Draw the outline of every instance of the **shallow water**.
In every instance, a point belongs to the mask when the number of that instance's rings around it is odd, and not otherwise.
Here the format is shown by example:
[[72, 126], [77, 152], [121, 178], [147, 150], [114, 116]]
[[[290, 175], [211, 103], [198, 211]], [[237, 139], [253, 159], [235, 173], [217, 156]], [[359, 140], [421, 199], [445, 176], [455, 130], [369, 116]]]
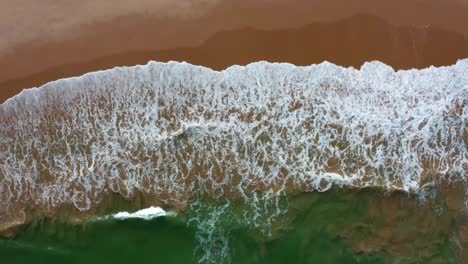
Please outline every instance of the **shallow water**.
[[[310, 193], [298, 195], [289, 199], [288, 211], [274, 219], [271, 226], [252, 227], [244, 222], [235, 220], [235, 216], [252, 210], [242, 205], [204, 202], [197, 214], [158, 217], [151, 220], [135, 219], [110, 219], [75, 225], [61, 221], [41, 220], [25, 228], [13, 240], [0, 240], [0, 263], [18, 264], [23, 263], [195, 263], [298, 263], [461, 263], [461, 248], [456, 236], [457, 222], [455, 215], [446, 208], [443, 197], [434, 197], [423, 204], [416, 199], [400, 194], [385, 195], [376, 190], [357, 191], [334, 191], [326, 193]], [[210, 245], [203, 245], [201, 238], [211, 231]], [[219, 208], [229, 208], [219, 214], [218, 221], [213, 221], [215, 212], [220, 212]], [[192, 221], [196, 216], [198, 220], [195, 225]], [[265, 235], [265, 230], [270, 230], [269, 234]], [[226, 255], [221, 254], [224, 248]]]

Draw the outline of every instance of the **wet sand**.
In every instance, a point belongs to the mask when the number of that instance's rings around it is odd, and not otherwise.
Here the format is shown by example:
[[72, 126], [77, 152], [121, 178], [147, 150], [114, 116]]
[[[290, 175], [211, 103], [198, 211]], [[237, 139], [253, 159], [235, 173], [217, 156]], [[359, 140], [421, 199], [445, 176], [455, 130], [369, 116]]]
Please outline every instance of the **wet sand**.
[[[467, 57], [467, 51], [459, 48], [467, 45], [461, 35], [468, 36], [468, 2], [460, 0], [408, 1], [404, 0], [386, 1], [356, 0], [308, 1], [302, 0], [286, 1], [238, 1], [230, 0], [196, 1], [184, 0], [175, 6], [166, 1], [159, 2], [142, 0], [139, 7], [133, 6], [127, 10], [116, 5], [111, 7], [98, 1], [92, 4], [85, 1], [83, 5], [62, 5], [53, 0], [45, 7], [39, 7], [24, 0], [15, 8], [8, 6], [3, 7], [3, 20], [8, 27], [0, 27], [0, 32], [4, 37], [0, 43], [0, 102], [16, 94], [23, 88], [34, 87], [59, 78], [79, 75], [89, 71], [146, 62], [151, 59], [170, 60], [184, 60], [207, 66], [212, 65], [218, 69], [237, 63], [243, 64], [260, 59], [307, 64], [317, 63], [327, 60], [346, 65], [360, 66], [361, 62], [370, 59], [381, 59], [397, 68], [424, 67], [430, 65], [452, 64], [456, 59]], [[349, 17], [358, 14], [368, 14], [377, 18], [372, 21]], [[80, 11], [81, 17], [77, 18], [73, 13]], [[255, 30], [269, 30], [272, 32], [259, 32]], [[377, 44], [388, 47], [380, 49]], [[346, 22], [336, 22], [343, 18]]]
[[[198, 47], [124, 52], [96, 58], [85, 62], [59, 65], [26, 77], [0, 82], [0, 103], [18, 93], [24, 88], [35, 87], [57, 79], [81, 75], [88, 72], [111, 68], [118, 66], [130, 66], [138, 64], [145, 64], [150, 60], [163, 61], [186, 61], [193, 64], [206, 66], [217, 70], [221, 70], [235, 64], [244, 65], [255, 61], [266, 60], [272, 62], [287, 62], [299, 65], [309, 65], [329, 61], [341, 66], [352, 66], [358, 69], [366, 61], [379, 60], [397, 69], [422, 68], [432, 66], [452, 65], [459, 59], [468, 57], [468, 38], [463, 35], [431, 27], [417, 27], [395, 26], [375, 16], [360, 14], [336, 22], [311, 24], [293, 29], [271, 30], [262, 30], [250, 28], [237, 29], [218, 33], [208, 39]], [[67, 52], [67, 49], [61, 49], [58, 45], [50, 49], [59, 52]]]

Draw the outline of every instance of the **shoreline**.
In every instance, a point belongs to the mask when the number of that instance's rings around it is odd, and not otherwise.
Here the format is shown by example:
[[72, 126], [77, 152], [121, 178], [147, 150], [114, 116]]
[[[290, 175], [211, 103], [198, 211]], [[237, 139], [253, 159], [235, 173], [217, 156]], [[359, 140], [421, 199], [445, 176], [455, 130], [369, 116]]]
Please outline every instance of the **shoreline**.
[[420, 68], [412, 68], [404, 69], [396, 68], [382, 61], [377, 60], [365, 61], [361, 64], [357, 66], [350, 66], [342, 65], [327, 61], [324, 61], [307, 65], [298, 65], [288, 62], [277, 62], [262, 60], [250, 62], [244, 65], [235, 64], [219, 69], [208, 66], [195, 64], [185, 61], [173, 61], [175, 60], [161, 61], [151, 60], [141, 64], [119, 66], [87, 72], [79, 75], [66, 77], [52, 80], [40, 86], [25, 88], [16, 94], [0, 104], [0, 106], [4, 104], [8, 101], [20, 95], [23, 101], [29, 96], [32, 96], [43, 93], [43, 91], [58, 84], [72, 80], [76, 80], [78, 81], [83, 78], [90, 78], [99, 77], [103, 75], [109, 74], [115, 71], [124, 71], [144, 67], [151, 67], [151, 64], [159, 64], [168, 66], [171, 65], [182, 65], [186, 64], [190, 67], [197, 68], [208, 71], [211, 71], [220, 74], [233, 70], [238, 67], [245, 68], [258, 64], [281, 65], [289, 65], [298, 68], [306, 68], [329, 64], [343, 70], [351, 68], [353, 70], [358, 72], [363, 71], [363, 67], [374, 63], [381, 64], [389, 69], [394, 73], [408, 72], [413, 71], [428, 71], [434, 68], [437, 69], [455, 67], [459, 64], [466, 63], [468, 62], [468, 57], [456, 60], [452, 64], [436, 66], [432, 65]]
[[[221, 70], [235, 64], [242, 65], [262, 60], [274, 62], [285, 62], [303, 66], [327, 61], [344, 66], [351, 66], [358, 68], [366, 61], [379, 60], [397, 69], [425, 68], [433, 65], [438, 66], [453, 64], [459, 59], [468, 58], [468, 37], [434, 28], [419, 28], [399, 26], [394, 26], [377, 17], [361, 14], [335, 22], [310, 24], [299, 28], [276, 30], [260, 30], [249, 28], [232, 30], [218, 33], [209, 38], [197, 47], [160, 50], [134, 51], [119, 53], [113, 55], [95, 58], [86, 62], [67, 64], [49, 68], [38, 73], [33, 73], [25, 77], [7, 80], [0, 80], [0, 103], [17, 94], [23, 89], [31, 87], [38, 87], [48, 82], [63, 78], [75, 76], [98, 70], [103, 70], [118, 66], [132, 66], [138, 64], [146, 64], [149, 60], [166, 61], [186, 61], [192, 64], [204, 66], [217, 70]], [[54, 52], [67, 52], [67, 43], [63, 48], [56, 47]], [[60, 56], [64, 58], [62, 64], [66, 62], [66, 55]], [[445, 56], [439, 56], [442, 51]]]

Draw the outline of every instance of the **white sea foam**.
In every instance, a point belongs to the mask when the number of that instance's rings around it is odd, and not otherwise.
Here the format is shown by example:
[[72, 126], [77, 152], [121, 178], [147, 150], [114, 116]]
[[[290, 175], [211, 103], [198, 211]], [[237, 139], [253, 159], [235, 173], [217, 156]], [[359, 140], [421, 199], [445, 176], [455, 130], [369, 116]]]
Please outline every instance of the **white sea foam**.
[[159, 207], [152, 207], [154, 206], [147, 208], [131, 213], [123, 211], [118, 213], [97, 218], [97, 220], [114, 219], [122, 219], [120, 220], [128, 219], [132, 219], [137, 218], [146, 220], [150, 220], [155, 218], [164, 216], [173, 215], [173, 213], [169, 213], [167, 212], [163, 209]]
[[116, 192], [130, 196], [135, 190], [155, 195], [163, 204], [180, 206], [188, 201], [195, 192], [217, 197], [242, 197], [253, 202], [257, 192], [273, 195], [290, 189], [326, 191], [334, 185], [357, 187], [376, 186], [415, 192], [437, 180], [467, 185], [468, 60], [461, 60], [452, 66], [395, 72], [391, 67], [379, 62], [365, 63], [360, 70], [345, 68], [328, 63], [303, 67], [282, 63], [257, 62], [246, 66], [234, 66], [220, 72], [186, 63], [165, 63], [151, 62], [144, 66], [117, 68], [53, 82], [38, 89], [26, 90], [0, 106], [0, 210], [22, 203], [50, 207], [71, 204], [82, 210], [90, 209], [103, 193]]

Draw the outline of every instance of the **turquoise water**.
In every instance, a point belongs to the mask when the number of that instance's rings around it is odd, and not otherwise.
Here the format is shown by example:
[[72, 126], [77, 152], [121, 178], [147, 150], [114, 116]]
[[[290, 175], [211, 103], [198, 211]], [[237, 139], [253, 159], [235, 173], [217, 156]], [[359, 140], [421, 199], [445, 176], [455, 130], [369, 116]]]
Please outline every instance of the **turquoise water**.
[[[196, 263], [201, 260], [206, 263], [315, 263], [450, 263], [449, 260], [457, 261], [457, 250], [452, 241], [453, 227], [450, 221], [451, 217], [445, 210], [437, 213], [428, 205], [423, 206], [406, 197], [390, 198], [371, 191], [354, 193], [348, 192], [337, 192], [304, 194], [290, 199], [288, 212], [280, 216], [266, 229], [272, 232], [268, 236], [261, 232], [265, 227], [253, 227], [241, 221], [234, 221], [235, 215], [247, 210], [241, 205], [229, 205], [229, 213], [220, 214], [220, 220], [214, 223], [210, 249], [204, 248], [198, 236], [205, 234], [198, 229], [203, 220], [213, 219], [213, 210], [205, 210], [197, 216], [200, 220], [198, 225], [188, 223], [193, 214], [161, 217], [150, 220], [134, 219], [121, 220], [110, 219], [75, 225], [61, 221], [41, 220], [25, 228], [13, 240], [0, 240], [0, 263], [16, 264], [27, 263], [183, 263]], [[395, 226], [390, 233], [394, 235], [387, 243], [367, 252], [356, 250], [355, 243], [366, 244], [381, 232], [388, 232], [388, 227], [384, 219], [396, 212], [385, 212], [385, 206], [398, 206], [401, 217], [394, 218]], [[413, 221], [422, 217], [431, 223], [430, 217], [434, 217], [437, 228], [420, 222], [421, 227], [415, 227]], [[421, 258], [421, 247], [430, 249], [432, 255]], [[227, 242], [228, 257], [219, 254]], [[203, 260], [206, 250], [212, 251], [212, 258]], [[206, 208], [218, 208], [226, 205], [222, 203], [212, 204]], [[399, 238], [398, 233], [407, 234], [405, 243]], [[375, 214], [369, 213], [376, 208], [383, 212]], [[375, 201], [380, 199], [384, 203], [376, 206]], [[403, 247], [402, 252], [398, 253], [399, 247]], [[408, 245], [410, 254], [405, 252]], [[217, 240], [225, 237], [226, 241]], [[414, 206], [420, 206], [416, 211]]]

